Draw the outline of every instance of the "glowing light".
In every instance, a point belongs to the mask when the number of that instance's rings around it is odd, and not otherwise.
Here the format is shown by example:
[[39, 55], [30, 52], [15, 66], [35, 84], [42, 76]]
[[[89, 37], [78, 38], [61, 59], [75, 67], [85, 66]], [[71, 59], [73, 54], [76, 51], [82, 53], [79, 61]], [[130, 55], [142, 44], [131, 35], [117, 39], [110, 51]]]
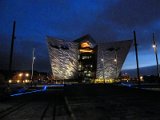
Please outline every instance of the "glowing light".
[[102, 57], [101, 61], [103, 62], [104, 60]]
[[46, 91], [47, 90], [47, 86], [46, 85], [43, 87], [43, 91]]
[[89, 73], [86, 75], [90, 77], [92, 75]]
[[85, 52], [92, 53], [93, 51], [94, 50], [86, 49], [80, 49], [80, 52], [85, 53]]
[[132, 87], [132, 84], [126, 83], [121, 83], [121, 85], [129, 87]]
[[143, 81], [143, 76], [140, 76], [140, 80]]
[[64, 87], [64, 84], [54, 84], [52, 85], [47, 85], [50, 87]]
[[114, 59], [114, 62], [117, 62], [117, 59]]
[[25, 76], [28, 77], [29, 77], [29, 73], [26, 73]]
[[18, 96], [22, 95], [35, 93], [38, 92], [42, 92], [47, 90], [47, 86], [46, 85], [42, 88], [44, 89], [39, 90], [35, 90], [30, 92], [20, 93], [18, 93], [10, 95], [10, 96], [14, 97], [12, 96]]
[[20, 83], [20, 80], [17, 80], [17, 83]]
[[154, 44], [151, 46], [154, 48], [156, 48], [156, 45]]
[[19, 73], [19, 77], [22, 77], [23, 73]]
[[[104, 83], [104, 79], [102, 78], [100, 79], [95, 79], [95, 83]], [[105, 79], [105, 83], [113, 83], [115, 81], [112, 79]]]
[[82, 43], [81, 44], [82, 49], [83, 48], [90, 47], [90, 45], [89, 41], [87, 41]]
[[12, 80], [7, 81], [10, 83], [12, 83]]
[[29, 94], [37, 92], [41, 92], [43, 90], [36, 90], [34, 91], [22, 93], [18, 93], [10, 95], [11, 96], [18, 96], [22, 95]]
[[29, 81], [30, 80], [25, 80], [25, 83], [28, 83]]

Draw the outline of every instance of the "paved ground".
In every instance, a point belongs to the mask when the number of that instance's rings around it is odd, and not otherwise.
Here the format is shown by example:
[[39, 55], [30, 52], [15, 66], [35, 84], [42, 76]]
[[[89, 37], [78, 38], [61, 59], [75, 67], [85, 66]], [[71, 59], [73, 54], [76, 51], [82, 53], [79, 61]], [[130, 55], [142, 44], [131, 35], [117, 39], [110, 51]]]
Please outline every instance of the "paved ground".
[[160, 92], [141, 90], [124, 87], [120, 87], [112, 85], [98, 85], [70, 85], [66, 86], [62, 89], [55, 89], [49, 88], [45, 91], [41, 92], [14, 97], [12, 97], [4, 102], [0, 104], [0, 119], [3, 120], [160, 120]]
[[74, 86], [66, 88], [66, 94], [70, 105], [74, 115], [77, 120], [160, 120], [160, 93], [158, 92], [140, 90], [122, 87], [115, 87], [111, 85], [87, 85], [83, 86]]
[[0, 106], [0, 120], [56, 120], [70, 120], [70, 116], [67, 109], [64, 98], [64, 94], [63, 89], [55, 90], [56, 89], [52, 89], [48, 90], [35, 93], [19, 96], [9, 97], [11, 98], [3, 102], [1, 102], [1, 105], [3, 105], [3, 107]]

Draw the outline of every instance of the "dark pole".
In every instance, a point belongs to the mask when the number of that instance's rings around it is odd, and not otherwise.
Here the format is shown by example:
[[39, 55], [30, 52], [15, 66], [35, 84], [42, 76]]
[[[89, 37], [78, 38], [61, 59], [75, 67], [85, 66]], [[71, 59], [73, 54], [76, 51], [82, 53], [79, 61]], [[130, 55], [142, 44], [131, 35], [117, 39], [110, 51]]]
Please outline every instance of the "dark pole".
[[138, 84], [140, 88], [140, 78], [139, 67], [138, 54], [137, 44], [136, 37], [136, 33], [137, 32], [133, 31], [134, 35], [134, 44], [135, 48], [136, 58], [137, 70], [137, 72]]
[[154, 33], [153, 34], [153, 46], [156, 58], [157, 68], [157, 75], [159, 78], [159, 65], [157, 52], [157, 45], [155, 40]]
[[13, 54], [14, 46], [15, 32], [16, 22], [14, 20], [13, 25], [13, 29], [12, 36], [11, 47], [10, 52], [9, 65], [9, 79], [11, 79], [12, 70], [12, 66]]
[[33, 76], [34, 68], [35, 56], [35, 48], [33, 48], [32, 57], [32, 68], [31, 79], [32, 83], [33, 81]]

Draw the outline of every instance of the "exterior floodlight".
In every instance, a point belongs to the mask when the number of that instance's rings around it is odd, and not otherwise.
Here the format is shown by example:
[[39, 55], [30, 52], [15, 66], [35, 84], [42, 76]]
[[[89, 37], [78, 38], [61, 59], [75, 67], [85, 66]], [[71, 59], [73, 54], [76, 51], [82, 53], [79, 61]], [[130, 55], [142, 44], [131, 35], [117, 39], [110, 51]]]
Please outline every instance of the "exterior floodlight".
[[103, 62], [104, 60], [102, 57], [101, 61]]
[[114, 62], [117, 62], [117, 59], [114, 59]]

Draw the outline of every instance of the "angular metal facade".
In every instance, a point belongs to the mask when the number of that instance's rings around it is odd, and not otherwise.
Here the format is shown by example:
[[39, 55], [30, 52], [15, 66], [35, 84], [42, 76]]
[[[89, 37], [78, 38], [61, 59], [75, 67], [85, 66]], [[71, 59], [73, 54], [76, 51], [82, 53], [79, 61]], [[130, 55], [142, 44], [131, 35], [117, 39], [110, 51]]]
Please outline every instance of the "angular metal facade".
[[[120, 72], [125, 59], [131, 46], [132, 42], [132, 40], [129, 40], [125, 41], [120, 41], [108, 43], [104, 43], [98, 44], [97, 59], [97, 65], [96, 78], [99, 79], [112, 79], [117, 78]], [[114, 60], [116, 56], [117, 54], [117, 59], [115, 62]]]
[[[69, 79], [74, 79], [78, 77], [78, 68], [79, 62], [78, 58], [79, 54], [79, 43], [82, 41], [76, 42], [70, 42], [59, 39], [58, 39], [51, 37], [47, 37], [48, 47], [51, 65], [51, 67], [54, 79], [56, 80]], [[95, 79], [113, 79], [117, 77], [118, 77], [119, 74], [125, 59], [131, 46], [132, 42], [132, 40], [128, 40], [126, 41], [120, 41], [108, 43], [97, 43], [97, 50], [96, 52], [97, 58], [96, 62], [97, 61], [96, 77]], [[117, 55], [117, 63], [113, 60], [115, 59], [115, 55]]]
[[74, 42], [67, 42], [63, 40], [52, 38], [54, 37], [47, 37], [48, 43], [49, 56], [50, 58], [52, 72], [53, 74], [53, 78], [56, 80], [68, 79], [72, 79], [77, 77], [78, 61], [78, 44]]

